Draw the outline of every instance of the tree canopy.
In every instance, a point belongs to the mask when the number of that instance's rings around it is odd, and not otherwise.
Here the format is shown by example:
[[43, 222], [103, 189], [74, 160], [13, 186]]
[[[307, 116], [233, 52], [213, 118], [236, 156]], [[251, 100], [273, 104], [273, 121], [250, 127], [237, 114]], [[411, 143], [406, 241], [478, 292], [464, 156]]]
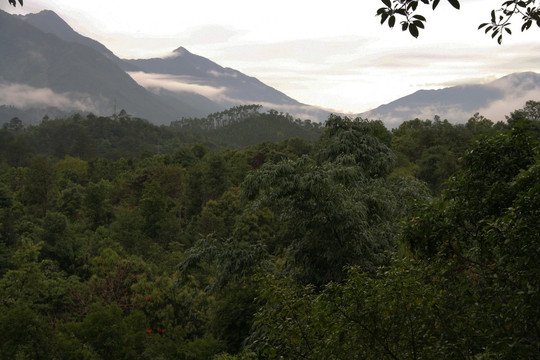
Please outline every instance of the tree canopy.
[[[505, 33], [510, 35], [512, 32], [510, 28], [511, 20], [521, 16], [521, 32], [529, 29], [535, 24], [540, 28], [540, 12], [539, 1], [535, 0], [507, 0], [502, 3], [500, 8], [491, 10], [489, 21], [480, 24], [478, 29], [484, 29], [485, 33], [491, 33], [491, 38], [496, 38], [498, 43], [501, 44]], [[418, 38], [420, 29], [424, 29], [426, 20], [424, 16], [417, 13], [417, 9], [423, 5], [430, 5], [434, 11], [439, 4], [441, 0], [381, 0], [384, 5], [376, 11], [381, 20], [381, 24], [387, 23], [391, 29], [395, 26], [397, 17], [403, 20], [400, 23], [402, 31], [408, 31], [413, 37]], [[460, 4], [459, 0], [447, 0], [456, 9], [460, 10]]]
[[[75, 115], [67, 119], [45, 119], [37, 126], [25, 126], [24, 119], [14, 119], [0, 129], [0, 353], [9, 359], [183, 359], [187, 360], [318, 359], [540, 359], [540, 274], [537, 260], [540, 253], [540, 164], [538, 102], [531, 101], [509, 115], [507, 124], [493, 122], [477, 113], [464, 124], [454, 125], [445, 120], [409, 120], [391, 132], [380, 122], [331, 115], [322, 129], [275, 112], [257, 113], [257, 105], [236, 108], [201, 119], [187, 119], [160, 127], [127, 116], [111, 118]], [[258, 130], [269, 133], [264, 142], [242, 147], [246, 134], [258, 139]], [[292, 135], [298, 132], [319, 138], [312, 142], [297, 136], [273, 143], [274, 134]], [[219, 137], [228, 147], [213, 144]]]

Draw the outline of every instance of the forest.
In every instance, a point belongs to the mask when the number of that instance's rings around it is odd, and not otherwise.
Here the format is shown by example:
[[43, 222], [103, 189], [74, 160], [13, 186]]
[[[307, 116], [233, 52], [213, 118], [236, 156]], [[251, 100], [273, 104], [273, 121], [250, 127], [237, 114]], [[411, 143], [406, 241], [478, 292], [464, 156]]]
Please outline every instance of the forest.
[[2, 359], [240, 359], [540, 359], [540, 149], [540, 102], [530, 101], [507, 116], [507, 121], [495, 123], [477, 113], [463, 124], [452, 124], [436, 116], [433, 120], [412, 119], [389, 131], [381, 121], [330, 115], [323, 125], [253, 105], [236, 107], [201, 119], [184, 119], [159, 127], [122, 111], [110, 117], [77, 114], [66, 118], [45, 119], [38, 125], [26, 126], [16, 117], [0, 128], [0, 354]]

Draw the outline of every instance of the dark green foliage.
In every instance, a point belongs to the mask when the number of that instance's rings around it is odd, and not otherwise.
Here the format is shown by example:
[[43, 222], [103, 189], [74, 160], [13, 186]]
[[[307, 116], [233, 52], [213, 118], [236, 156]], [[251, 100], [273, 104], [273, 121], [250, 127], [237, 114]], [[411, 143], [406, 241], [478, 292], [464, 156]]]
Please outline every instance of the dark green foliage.
[[345, 282], [328, 284], [321, 292], [316, 292], [313, 287], [298, 287], [289, 279], [277, 279], [270, 277], [263, 279], [260, 301], [262, 305], [255, 318], [256, 334], [254, 346], [259, 350], [262, 358], [271, 359], [282, 357], [292, 359], [421, 359], [438, 358], [434, 345], [438, 335], [437, 330], [441, 321], [437, 309], [437, 302], [441, 297], [437, 290], [424, 285], [427, 276], [420, 267], [410, 269], [411, 263], [395, 264], [392, 269], [380, 272], [376, 278], [368, 276], [356, 267], [350, 270]]
[[5, 359], [34, 359], [38, 360], [53, 359], [52, 353], [52, 349], [54, 345], [54, 337], [51, 329], [45, 319], [26, 305], [20, 304], [9, 308], [4, 306], [0, 307], [0, 352]]
[[[287, 272], [301, 283], [320, 286], [331, 281], [340, 281], [344, 275], [344, 267], [348, 265], [358, 265], [367, 272], [374, 273], [376, 268], [388, 261], [387, 252], [395, 248], [396, 228], [390, 224], [406, 212], [406, 201], [397, 198], [392, 182], [384, 179], [392, 170], [393, 156], [390, 150], [375, 137], [371, 135], [380, 129], [379, 124], [357, 119], [353, 121], [333, 115], [326, 124], [325, 134], [316, 145], [315, 161], [307, 156], [262, 167], [260, 171], [248, 176], [243, 185], [243, 197], [254, 202], [255, 206], [268, 206], [277, 216], [277, 221], [283, 225], [283, 231], [276, 235], [276, 251], [283, 251], [286, 261]], [[427, 196], [423, 187], [411, 183], [403, 188], [412, 188], [416, 197]]]
[[37, 155], [32, 161], [27, 171], [23, 180], [23, 188], [21, 192], [21, 199], [24, 204], [36, 208], [36, 215], [44, 216], [48, 209], [51, 200], [54, 181], [54, 176], [53, 169], [49, 161], [45, 158]]
[[112, 184], [105, 180], [102, 180], [97, 183], [90, 183], [86, 188], [86, 192], [84, 195], [82, 204], [83, 206], [83, 210], [91, 225], [94, 229], [101, 225], [109, 224], [113, 216], [112, 208], [109, 200], [110, 192], [112, 188]]
[[320, 163], [327, 161], [335, 161], [340, 156], [346, 154], [352, 155], [357, 165], [361, 167], [364, 173], [370, 177], [386, 177], [392, 170], [394, 166], [394, 155], [383, 141], [389, 142], [390, 135], [380, 122], [372, 122], [358, 118], [354, 120], [333, 115], [326, 121], [326, 130], [317, 146], [316, 160]]
[[473, 139], [481, 135], [491, 134], [506, 127], [503, 123], [495, 124], [477, 113], [464, 124], [451, 125], [447, 120], [440, 120], [437, 116], [433, 121], [429, 120], [424, 121], [417, 119], [404, 122], [397, 129], [393, 129], [392, 150], [396, 153], [398, 161], [394, 173], [401, 175], [412, 175], [426, 182], [434, 193], [439, 193], [443, 188], [443, 183], [457, 170], [459, 157], [463, 155]]
[[509, 135], [500, 134], [480, 139], [464, 158], [463, 168], [452, 181], [441, 200], [434, 205], [421, 209], [406, 227], [404, 239], [418, 256], [433, 262], [433, 266], [442, 262], [447, 270], [442, 280], [448, 281], [458, 274], [468, 273], [469, 283], [452, 285], [462, 287], [451, 289], [461, 293], [462, 297], [453, 301], [466, 310], [471, 322], [469, 331], [475, 330], [483, 335], [477, 336], [476, 344], [466, 344], [474, 354], [501, 354], [502, 358], [533, 358], [539, 354], [537, 333], [539, 315], [537, 307], [540, 285], [538, 281], [538, 267], [533, 265], [531, 256], [536, 257], [540, 251], [538, 239], [538, 154], [534, 149], [532, 139], [520, 129], [515, 129]]
[[171, 123], [171, 128], [206, 137], [211, 142], [220, 146], [244, 147], [257, 144], [265, 141], [278, 142], [294, 137], [299, 137], [308, 141], [316, 141], [321, 133], [321, 127], [319, 123], [313, 123], [308, 120], [302, 122], [300, 119], [295, 119], [290, 115], [271, 110], [265, 113], [259, 113], [261, 105], [246, 105], [234, 107], [223, 112], [211, 114], [205, 118], [184, 118], [175, 122]]
[[[49, 120], [35, 128], [20, 128], [17, 121], [1, 130], [0, 198], [0, 356], [18, 359], [209, 359], [220, 360], [265, 358], [362, 359], [532, 359], [538, 357], [539, 292], [539, 159], [535, 136], [534, 102], [511, 115], [511, 129], [475, 114], [465, 125], [452, 125], [437, 118], [432, 121], [410, 120], [391, 133], [379, 122], [331, 116], [324, 129], [274, 112], [260, 114], [257, 107], [240, 108], [211, 116], [215, 127], [187, 133], [176, 125], [158, 128], [123, 114], [115, 119], [77, 116], [62, 120]], [[297, 136], [277, 143], [266, 141], [241, 149], [217, 149], [211, 137], [254, 122], [263, 128], [275, 121], [323, 135], [315, 144]], [[34, 139], [35, 134], [47, 135], [34, 148], [43, 155], [9, 158], [10, 143]], [[433, 200], [421, 178], [442, 195]], [[243, 134], [232, 138], [238, 146]], [[52, 146], [59, 135], [67, 137]], [[199, 118], [189, 126], [200, 126]]]
[[[169, 126], [156, 126], [145, 120], [128, 116], [120, 117], [98, 117], [92, 114], [85, 116], [77, 114], [65, 119], [49, 119], [35, 126], [23, 128], [20, 121], [14, 120], [0, 128], [0, 161], [4, 161], [13, 166], [27, 165], [33, 152], [60, 160], [68, 155], [86, 160], [92, 160], [98, 158], [116, 159], [137, 157], [144, 152], [155, 153], [173, 153], [182, 145], [199, 143], [192, 150], [196, 157], [202, 158], [201, 147], [221, 147], [238, 148], [258, 144], [264, 141], [280, 142], [296, 136], [311, 142], [318, 139], [322, 131], [320, 124], [295, 120], [289, 115], [270, 110], [266, 113], [259, 113], [259, 105], [248, 105], [234, 108], [199, 119], [184, 119], [174, 122]], [[177, 161], [185, 165], [189, 165], [189, 155], [177, 153]]]
[[523, 127], [532, 134], [536, 141], [540, 141], [540, 101], [529, 100], [526, 103], [524, 108], [516, 110], [506, 117], [508, 124], [512, 127], [517, 127], [515, 126]]
[[[527, 135], [518, 129], [508, 134], [498, 134], [480, 139], [464, 158], [462, 168], [450, 186], [436, 202], [419, 208], [412, 218], [403, 224], [403, 240], [413, 253], [398, 257], [391, 266], [380, 269], [375, 277], [365, 273], [361, 267], [352, 267], [343, 282], [327, 284], [320, 292], [311, 286], [301, 287], [291, 280], [267, 276], [262, 279], [261, 307], [255, 318], [256, 329], [252, 341], [262, 358], [367, 359], [431, 359], [438, 358], [459, 359], [486, 358], [509, 359], [534, 359], [540, 355], [538, 332], [540, 315], [538, 308], [540, 289], [538, 266], [535, 262], [540, 252], [539, 236], [539, 157]], [[486, 179], [486, 186], [479, 186], [480, 179]], [[491, 185], [499, 191], [492, 193]]]

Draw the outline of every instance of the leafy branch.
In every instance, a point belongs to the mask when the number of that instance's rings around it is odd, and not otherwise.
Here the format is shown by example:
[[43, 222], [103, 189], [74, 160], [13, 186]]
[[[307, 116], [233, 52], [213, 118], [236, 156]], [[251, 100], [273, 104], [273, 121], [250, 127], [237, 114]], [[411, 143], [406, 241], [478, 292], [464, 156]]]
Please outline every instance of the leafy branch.
[[531, 5], [535, 5], [536, 1], [532, 0], [523, 1], [517, 0], [510, 0], [504, 2], [499, 10], [491, 10], [491, 19], [489, 23], [483, 23], [477, 28], [480, 29], [485, 28], [485, 32], [486, 34], [491, 31], [492, 38], [497, 37], [497, 41], [500, 45], [502, 42], [504, 32], [505, 32], [511, 35], [512, 33], [509, 27], [511, 25], [510, 21], [514, 15], [521, 15], [523, 22], [521, 28], [522, 32], [529, 29], [532, 25], [534, 21], [539, 28], [540, 26], [540, 8], [536, 7], [531, 7]]
[[[498, 43], [502, 45], [503, 34], [512, 34], [510, 27], [512, 18], [517, 15], [521, 17], [522, 24], [521, 29], [522, 32], [529, 29], [535, 24], [540, 28], [540, 7], [536, 6], [540, 1], [536, 0], [508, 0], [503, 2], [500, 9], [491, 11], [491, 17], [489, 22], [480, 24], [479, 29], [484, 29], [486, 34], [491, 32], [491, 38], [496, 38]], [[376, 15], [380, 17], [382, 25], [386, 22], [390, 28], [395, 27], [397, 17], [404, 19], [400, 22], [402, 31], [408, 31], [413, 37], [417, 38], [419, 34], [419, 30], [425, 28], [426, 17], [415, 13], [419, 5], [431, 5], [433, 11], [436, 9], [441, 0], [381, 0], [384, 6], [378, 9]], [[456, 9], [460, 10], [460, 4], [459, 0], [447, 0]]]
[[[15, 0], [8, 0], [9, 4], [10, 4], [15, 7], [16, 7], [16, 5], [17, 1]], [[22, 7], [23, 5], [23, 0], [18, 0], [19, 3]]]
[[[417, 38], [419, 34], [419, 29], [424, 29], [425, 27], [426, 18], [423, 16], [415, 13], [420, 2], [426, 5], [431, 5], [433, 10], [435, 10], [439, 4], [441, 0], [381, 0], [385, 6], [377, 10], [377, 16], [381, 16], [381, 24], [384, 24], [388, 19], [388, 27], [393, 28], [396, 22], [396, 16], [404, 17], [404, 20], [400, 22], [402, 31], [408, 31], [413, 37]], [[447, 0], [455, 9], [460, 9], [460, 4], [458, 0]]]

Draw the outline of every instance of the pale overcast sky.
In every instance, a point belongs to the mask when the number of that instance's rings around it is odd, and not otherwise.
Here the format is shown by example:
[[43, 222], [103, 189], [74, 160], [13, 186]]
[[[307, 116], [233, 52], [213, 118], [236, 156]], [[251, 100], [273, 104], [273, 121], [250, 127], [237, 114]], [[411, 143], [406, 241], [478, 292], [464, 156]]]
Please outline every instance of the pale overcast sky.
[[101, 42], [122, 58], [145, 58], [165, 55], [180, 46], [226, 67], [230, 67], [257, 78], [303, 103], [351, 113], [360, 113], [421, 89], [434, 89], [468, 82], [481, 83], [515, 72], [531, 71], [540, 72], [540, 29], [534, 28], [521, 34], [517, 18], [512, 37], [506, 35], [502, 47], [476, 27], [489, 19], [489, 12], [503, 0], [462, 0], [461, 10], [456, 10], [443, 0], [435, 13], [428, 8], [419, 12], [428, 18], [426, 28], [417, 40], [397, 28], [393, 30], [381, 25], [375, 14], [381, 0], [338, 0], [321, 2], [302, 0], [275, 0], [267, 2], [240, 0], [200, 0], [187, 2], [176, 0], [147, 1], [139, 0], [100, 0], [84, 1], [62, 0], [25, 0], [24, 7], [11, 8], [6, 0], [0, 0], [0, 9], [13, 13], [22, 14], [48, 9], [56, 12], [78, 32]]

